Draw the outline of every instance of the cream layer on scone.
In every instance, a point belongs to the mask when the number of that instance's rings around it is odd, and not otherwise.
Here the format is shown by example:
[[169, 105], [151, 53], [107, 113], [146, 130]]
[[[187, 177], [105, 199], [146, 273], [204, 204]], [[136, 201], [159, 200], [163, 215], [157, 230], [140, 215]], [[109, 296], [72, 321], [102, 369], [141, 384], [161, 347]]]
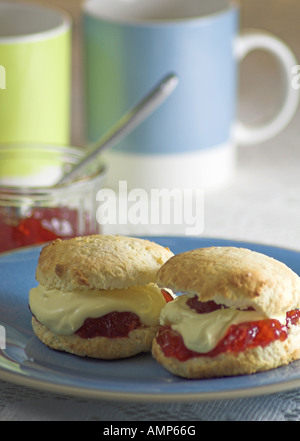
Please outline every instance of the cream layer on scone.
[[112, 312], [130, 312], [135, 314], [139, 317], [141, 324], [148, 326], [156, 326], [159, 322], [160, 311], [166, 302], [159, 288], [153, 282], [147, 285], [139, 287], [135, 286], [125, 289], [103, 290], [89, 289], [91, 290], [84, 290], [84, 295], [82, 290], [64, 291], [53, 289], [47, 289], [41, 284], [37, 287], [31, 289], [29, 296], [29, 305], [32, 313], [38, 321], [49, 328], [53, 333], [63, 335], [70, 335], [77, 331], [84, 323], [87, 318], [98, 318]]
[[283, 263], [269, 256], [243, 248], [231, 247], [210, 247], [192, 250], [173, 256], [159, 269], [156, 280], [159, 287], [165, 287], [182, 296], [163, 308], [161, 315], [161, 327], [152, 343], [152, 353], [155, 359], [173, 374], [187, 378], [207, 378], [249, 374], [279, 367], [300, 359], [300, 279], [297, 273]]
[[168, 325], [182, 336], [186, 348], [199, 353], [207, 353], [214, 349], [218, 343], [225, 335], [231, 325], [236, 325], [242, 323], [268, 319], [270, 318], [279, 320], [283, 324], [285, 324], [286, 317], [285, 315], [269, 317], [262, 312], [256, 311], [245, 311], [228, 308], [219, 309], [212, 312], [199, 314], [194, 310], [190, 308], [187, 304], [188, 299], [194, 297], [194, 295], [181, 295], [171, 302], [167, 303], [161, 311], [160, 320], [160, 325]]
[[170, 250], [149, 240], [125, 236], [95, 235], [65, 240], [56, 240], [47, 245], [41, 250], [36, 271], [36, 279], [40, 286], [31, 290], [29, 297], [29, 306], [33, 315], [32, 325], [35, 335], [46, 345], [52, 349], [68, 352], [76, 355], [102, 359], [114, 359], [127, 358], [143, 352], [149, 352], [154, 338], [159, 327], [159, 314], [161, 309], [168, 300], [156, 285], [156, 275], [158, 270], [173, 254]]

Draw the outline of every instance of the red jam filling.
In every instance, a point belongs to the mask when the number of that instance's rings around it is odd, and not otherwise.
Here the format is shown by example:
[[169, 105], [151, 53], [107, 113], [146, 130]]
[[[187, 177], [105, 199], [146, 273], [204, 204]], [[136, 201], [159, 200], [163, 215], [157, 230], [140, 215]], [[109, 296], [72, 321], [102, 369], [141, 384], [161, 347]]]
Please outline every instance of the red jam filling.
[[161, 291], [165, 299], [166, 303], [168, 303], [168, 302], [173, 300], [173, 298], [169, 292], [164, 289], [161, 289]]
[[[0, 210], [0, 252], [5, 251], [24, 246], [38, 244], [54, 240], [58, 238], [62, 238], [69, 239], [79, 234], [78, 210], [62, 207], [46, 208], [42, 207], [33, 208], [27, 216], [20, 216], [17, 208], [9, 207], [11, 208], [1, 207]], [[84, 230], [85, 228], [85, 234], [92, 234], [98, 232], [91, 228], [89, 220], [86, 215]]]
[[[124, 337], [128, 337], [129, 333], [133, 330], [138, 328], [142, 326], [138, 316], [131, 312], [119, 312], [115, 311], [98, 318], [87, 318], [84, 323], [75, 333], [77, 335], [82, 338], [106, 337], [111, 338]], [[166, 301], [166, 303], [174, 299], [172, 297], [166, 290], [161, 290], [162, 293]]]
[[106, 337], [111, 338], [124, 337], [128, 337], [129, 333], [133, 330], [141, 326], [139, 318], [136, 314], [129, 312], [117, 312], [115, 311], [98, 318], [87, 318], [82, 326], [75, 332], [79, 337], [83, 338]]
[[[288, 329], [291, 325], [295, 325], [298, 321], [300, 317], [300, 311], [296, 309], [286, 313], [286, 325], [282, 325], [278, 320], [272, 319], [268, 319], [251, 322], [247, 322], [236, 325], [231, 325], [223, 339], [217, 345], [214, 349], [207, 353], [200, 353], [190, 350], [186, 347], [180, 334], [172, 329], [168, 326], [161, 327], [156, 338], [165, 356], [176, 358], [181, 361], [185, 361], [191, 358], [200, 356], [203, 357], [213, 357], [223, 353], [236, 353], [259, 346], [263, 347], [277, 340], [284, 341], [288, 335]], [[213, 302], [199, 302], [197, 297], [190, 299], [187, 303], [191, 308], [195, 309], [199, 313], [205, 313], [220, 309], [220, 305], [217, 305]], [[197, 304], [202, 303], [202, 305]]]

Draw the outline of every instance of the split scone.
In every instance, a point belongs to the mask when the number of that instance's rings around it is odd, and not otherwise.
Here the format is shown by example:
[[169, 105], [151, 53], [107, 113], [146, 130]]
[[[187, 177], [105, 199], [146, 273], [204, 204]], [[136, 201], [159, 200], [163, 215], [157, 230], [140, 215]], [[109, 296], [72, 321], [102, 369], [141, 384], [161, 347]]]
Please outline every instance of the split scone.
[[158, 329], [160, 310], [172, 297], [159, 289], [155, 282], [157, 271], [173, 254], [170, 250], [147, 240], [120, 236], [96, 235], [64, 240], [56, 240], [42, 249], [36, 271], [36, 279], [40, 284], [30, 290], [29, 305], [32, 314], [32, 325], [35, 334], [43, 343], [53, 349], [69, 352], [77, 355], [105, 359], [116, 359], [129, 357], [142, 352], [151, 351], [152, 341]]
[[160, 320], [161, 326], [153, 342], [152, 353], [155, 359], [173, 374], [188, 378], [203, 378], [249, 374], [278, 367], [300, 358], [300, 279], [296, 273], [279, 261], [260, 253], [241, 248], [229, 247], [213, 247], [188, 251], [170, 258], [158, 272], [157, 280], [158, 286], [170, 288], [175, 293], [184, 293], [162, 308]]

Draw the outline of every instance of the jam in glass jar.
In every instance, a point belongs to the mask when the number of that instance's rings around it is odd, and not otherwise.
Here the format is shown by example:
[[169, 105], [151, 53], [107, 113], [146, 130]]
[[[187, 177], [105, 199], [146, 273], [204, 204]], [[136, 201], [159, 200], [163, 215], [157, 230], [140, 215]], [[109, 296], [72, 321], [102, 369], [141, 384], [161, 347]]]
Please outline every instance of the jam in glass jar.
[[56, 185], [62, 173], [77, 163], [84, 154], [84, 150], [77, 147], [72, 147], [32, 144], [6, 144], [0, 146], [0, 252], [6, 251], [25, 246], [44, 243], [59, 238], [67, 238], [100, 233], [100, 227], [96, 219], [97, 206], [96, 193], [103, 185], [105, 172], [101, 162], [93, 164], [93, 169], [88, 171], [85, 176], [66, 184]]

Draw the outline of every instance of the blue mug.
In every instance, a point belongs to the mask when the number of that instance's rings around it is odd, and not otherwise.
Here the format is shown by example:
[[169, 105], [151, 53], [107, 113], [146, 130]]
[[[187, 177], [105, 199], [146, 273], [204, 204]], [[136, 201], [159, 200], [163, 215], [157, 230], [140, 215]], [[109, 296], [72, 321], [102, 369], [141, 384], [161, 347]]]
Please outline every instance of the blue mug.
[[[236, 167], [236, 146], [240, 144], [251, 144], [265, 141], [282, 131], [293, 117], [298, 106], [299, 94], [291, 85], [291, 71], [297, 62], [291, 50], [281, 41], [274, 36], [262, 31], [251, 30], [240, 33], [239, 28], [239, 7], [226, 0], [86, 0], [83, 6], [86, 110], [86, 142], [94, 142], [113, 126], [119, 118], [131, 108], [161, 79], [171, 71], [178, 75], [179, 83], [176, 89], [157, 111], [124, 140], [103, 155], [108, 168], [107, 185], [113, 188], [118, 188], [119, 181], [127, 181], [128, 188], [209, 189], [217, 189], [232, 181]], [[250, 127], [238, 121], [236, 116], [239, 63], [250, 52], [258, 49], [270, 52], [279, 62], [283, 72], [284, 99], [272, 119], [261, 125]]]

